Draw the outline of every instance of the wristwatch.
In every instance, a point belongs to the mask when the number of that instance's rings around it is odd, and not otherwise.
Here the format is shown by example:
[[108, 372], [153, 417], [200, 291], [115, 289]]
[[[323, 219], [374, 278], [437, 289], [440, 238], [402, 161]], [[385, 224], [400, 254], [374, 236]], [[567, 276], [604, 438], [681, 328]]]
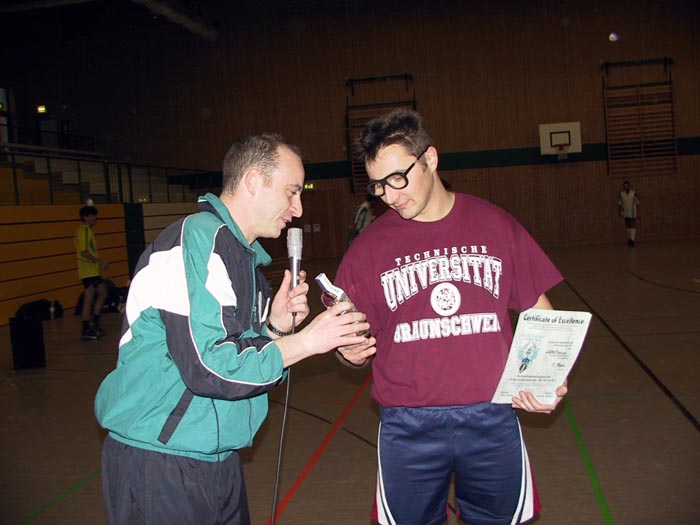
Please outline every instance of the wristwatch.
[[267, 329], [272, 333], [280, 337], [282, 337], [287, 336], [292, 334], [292, 331], [286, 331], [288, 332], [282, 331], [280, 330], [273, 325], [271, 323], [269, 317], [267, 320], [266, 326], [267, 324]]

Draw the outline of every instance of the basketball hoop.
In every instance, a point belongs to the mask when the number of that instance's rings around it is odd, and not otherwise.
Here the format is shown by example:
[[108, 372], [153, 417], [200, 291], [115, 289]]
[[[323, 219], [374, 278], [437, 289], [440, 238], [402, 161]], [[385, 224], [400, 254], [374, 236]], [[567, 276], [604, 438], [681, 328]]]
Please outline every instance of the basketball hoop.
[[568, 154], [569, 146], [567, 145], [562, 144], [560, 145], [556, 145], [555, 148], [557, 151], [557, 156], [558, 160], [565, 160], [568, 158]]

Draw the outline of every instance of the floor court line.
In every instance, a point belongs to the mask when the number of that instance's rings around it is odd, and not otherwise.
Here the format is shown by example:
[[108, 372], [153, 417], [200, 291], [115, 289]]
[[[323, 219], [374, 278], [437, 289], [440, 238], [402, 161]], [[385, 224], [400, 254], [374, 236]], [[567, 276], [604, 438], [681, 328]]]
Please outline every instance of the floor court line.
[[101, 469], [97, 469], [62, 493], [57, 496], [39, 509], [24, 519], [19, 522], [19, 525], [25, 525], [30, 523], [40, 516], [45, 512], [59, 503], [75, 492], [84, 485], [100, 474]]
[[[358, 398], [366, 388], [371, 380], [371, 375], [370, 373], [358, 390], [327, 434], [322, 443], [314, 454], [290, 489], [283, 498], [281, 503], [277, 506], [276, 519], [279, 517], [284, 509], [291, 500], [301, 484], [322, 454], [328, 444], [349, 414], [356, 403]], [[57, 496], [26, 518], [20, 521], [18, 525], [27, 525], [39, 517], [45, 512], [65, 499], [95, 477], [100, 475], [101, 469], [97, 469], [62, 493]], [[322, 420], [330, 424], [330, 421], [303, 410], [301, 409], [294, 409], [303, 413]], [[348, 431], [352, 435], [369, 444], [375, 446], [363, 437], [352, 432]], [[270, 525], [270, 520], [268, 520], [266, 525]], [[270, 402], [278, 403], [275, 400]]]
[[[298, 408], [293, 405], [288, 405], [289, 409], [294, 410], [298, 412], [306, 415], [315, 419], [322, 421], [331, 426], [333, 422], [323, 417], [306, 410]], [[347, 433], [351, 435], [361, 441], [376, 449], [377, 445], [370, 440], [346, 428], [341, 429]], [[270, 403], [274, 403], [279, 405], [283, 405], [283, 403], [279, 401], [275, 400], [270, 400]], [[334, 403], [333, 406], [344, 406], [344, 404], [340, 403]], [[361, 403], [358, 403], [359, 406], [365, 406]]]
[[628, 354], [671, 401], [676, 407], [694, 427], [696, 430], [700, 431], [700, 423], [693, 415], [676, 397], [673, 393], [656, 375], [628, 345], [606, 320], [595, 310], [571, 284], [567, 279], [566, 283], [572, 291], [584, 304], [587, 308], [605, 327], [608, 331]]
[[[334, 424], [328, 432], [319, 446], [291, 486], [278, 505], [274, 518], [277, 520], [281, 515], [286, 507], [291, 501], [301, 485], [324, 452], [328, 445], [342, 425], [344, 421], [350, 413], [360, 397], [371, 381], [372, 375], [367, 373], [367, 376]], [[271, 518], [266, 521], [266, 525], [271, 525]]]
[[[669, 289], [680, 292], [696, 294], [700, 294], [700, 290], [696, 290], [685, 288], [672, 286], [650, 280], [635, 273], [628, 270], [626, 270], [626, 273], [650, 285]], [[694, 279], [694, 281], [699, 282], [699, 280]]]
[[613, 525], [614, 521], [609, 509], [593, 465], [593, 463], [589, 455], [569, 401], [564, 397], [564, 410], [570, 425], [575, 440], [588, 475], [591, 486], [605, 525]]

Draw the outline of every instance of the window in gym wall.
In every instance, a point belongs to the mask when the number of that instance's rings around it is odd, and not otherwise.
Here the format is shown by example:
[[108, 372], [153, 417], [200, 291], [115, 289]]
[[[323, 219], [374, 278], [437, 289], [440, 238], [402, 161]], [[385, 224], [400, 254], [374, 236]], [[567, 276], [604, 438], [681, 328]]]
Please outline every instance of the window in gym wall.
[[601, 64], [603, 81], [607, 145], [608, 149], [608, 172], [611, 177], [624, 178], [632, 176], [674, 174], [677, 167], [677, 148], [671, 70], [672, 58], [625, 62], [605, 62]]
[[357, 142], [367, 122], [374, 118], [397, 108], [416, 109], [416, 101], [412, 75], [408, 72], [400, 75], [390, 75], [381, 77], [361, 78], [353, 78], [346, 81], [347, 90], [345, 123], [348, 159], [350, 163], [352, 173], [351, 186], [351, 192], [365, 194], [366, 186], [369, 181], [364, 165], [358, 159]]

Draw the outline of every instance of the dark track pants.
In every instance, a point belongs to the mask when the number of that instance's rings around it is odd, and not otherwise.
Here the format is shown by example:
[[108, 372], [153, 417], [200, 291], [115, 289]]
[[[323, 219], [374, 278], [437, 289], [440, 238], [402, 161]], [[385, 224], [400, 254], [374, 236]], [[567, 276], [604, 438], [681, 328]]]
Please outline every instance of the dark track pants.
[[102, 460], [102, 480], [106, 514], [109, 525], [215, 525], [250, 525], [250, 519], [243, 473], [238, 453], [234, 453], [222, 462], [207, 462], [181, 456], [150, 451], [126, 445], [107, 436], [104, 442]]

